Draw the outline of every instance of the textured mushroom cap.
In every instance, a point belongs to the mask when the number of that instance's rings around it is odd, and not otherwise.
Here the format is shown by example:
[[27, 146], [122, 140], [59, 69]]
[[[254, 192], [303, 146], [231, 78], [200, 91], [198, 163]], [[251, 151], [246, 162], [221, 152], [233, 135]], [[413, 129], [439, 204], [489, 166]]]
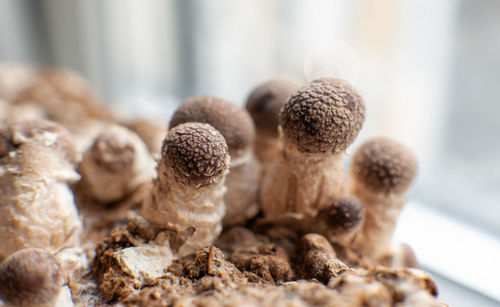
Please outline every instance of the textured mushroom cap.
[[91, 153], [97, 165], [111, 172], [116, 172], [128, 168], [134, 163], [135, 155], [136, 154], [134, 145], [131, 140], [124, 137], [120, 130], [113, 129], [99, 134], [91, 148]]
[[323, 78], [311, 82], [290, 98], [281, 111], [281, 126], [286, 137], [294, 143], [301, 152], [318, 153], [324, 153], [329, 152], [336, 153], [344, 151], [355, 139], [364, 123], [365, 117], [365, 107], [364, 102], [358, 92], [351, 84], [344, 80], [331, 78]]
[[187, 184], [204, 185], [209, 183], [220, 176], [226, 173], [229, 166], [229, 159], [228, 148], [225, 140], [221, 133], [208, 124], [198, 123], [187, 123], [175, 127], [169, 131], [162, 145], [162, 161], [169, 167], [175, 170], [178, 179]]
[[352, 174], [356, 180], [362, 183], [368, 188], [376, 192], [389, 193], [402, 193], [407, 189], [415, 177], [417, 169], [417, 162], [415, 157], [411, 151], [401, 144], [393, 140], [386, 138], [375, 138], [366, 142], [358, 149], [354, 155], [351, 170]]
[[48, 303], [56, 297], [65, 282], [62, 270], [56, 258], [48, 252], [42, 249], [32, 248], [27, 248], [14, 253], [4, 260], [0, 266], [0, 296], [5, 302], [20, 306], [31, 305], [35, 306], [39, 304]]
[[208, 96], [194, 96], [183, 101], [173, 116], [170, 122], [170, 129], [180, 124], [190, 122], [195, 122], [208, 123], [220, 132], [224, 136], [232, 158], [234, 158], [251, 146], [255, 137], [255, 128], [252, 120], [247, 111], [229, 102], [219, 98]]
[[353, 196], [343, 196], [337, 200], [331, 205], [323, 210], [325, 211], [318, 213], [321, 214], [326, 214], [326, 219], [328, 223], [330, 229], [335, 230], [342, 231], [340, 232], [348, 231], [354, 228], [359, 225], [363, 218], [364, 214], [364, 208], [359, 199]]
[[77, 151], [75, 142], [70, 132], [64, 126], [45, 120], [28, 120], [24, 121], [19, 121], [11, 124], [0, 131], [0, 159], [24, 144], [30, 142], [39, 144], [53, 149], [58, 152], [63, 154], [64, 158], [69, 162], [73, 164], [77, 162], [79, 156]]
[[288, 101], [292, 95], [298, 91], [304, 84], [298, 80], [291, 78], [278, 78], [269, 80], [257, 86], [250, 94], [246, 103], [246, 109], [251, 116], [255, 124], [257, 131], [263, 134], [274, 137], [278, 137], [278, 127], [280, 123], [280, 110]]

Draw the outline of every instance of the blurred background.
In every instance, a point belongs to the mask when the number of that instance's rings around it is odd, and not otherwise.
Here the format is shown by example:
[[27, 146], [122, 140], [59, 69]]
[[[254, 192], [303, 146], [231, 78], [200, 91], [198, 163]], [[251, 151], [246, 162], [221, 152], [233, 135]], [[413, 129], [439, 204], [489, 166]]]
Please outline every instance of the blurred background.
[[399, 227], [397, 238], [412, 244], [425, 267], [433, 273], [441, 290], [441, 300], [455, 306], [498, 306], [500, 299], [499, 265], [500, 251], [500, 103], [497, 92], [500, 82], [500, 0], [426, 0], [358, 0], [354, 1], [300, 0], [80, 0], [0, 0], [0, 61], [55, 65], [68, 67], [85, 75], [115, 111], [124, 117], [135, 116], [149, 117], [165, 126], [176, 106], [187, 96], [198, 94], [214, 94], [242, 106], [251, 89], [260, 82], [277, 75], [290, 75], [306, 80], [314, 76], [314, 64], [333, 65], [332, 72], [353, 82], [361, 91], [367, 104], [367, 122], [353, 148], [369, 137], [383, 135], [395, 138], [410, 147], [419, 157], [420, 173]]

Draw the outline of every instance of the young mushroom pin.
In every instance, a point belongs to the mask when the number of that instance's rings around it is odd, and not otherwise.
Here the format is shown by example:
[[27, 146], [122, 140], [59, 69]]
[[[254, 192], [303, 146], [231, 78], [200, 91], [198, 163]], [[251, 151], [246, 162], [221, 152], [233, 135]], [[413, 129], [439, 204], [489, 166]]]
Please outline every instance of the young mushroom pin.
[[278, 157], [273, 161], [264, 175], [261, 190], [261, 196], [262, 208], [267, 219], [275, 219], [290, 215], [299, 218], [316, 216], [318, 211], [328, 205], [334, 199], [344, 194], [343, 161], [344, 151], [355, 139], [364, 122], [365, 116], [365, 108], [363, 100], [355, 88], [346, 81], [339, 79], [323, 78], [311, 82], [292, 96], [282, 109], [280, 116], [281, 127], [279, 143], [280, 149]]
[[0, 266], [0, 298], [4, 301], [7, 306], [44, 307], [42, 306], [66, 307], [73, 306], [68, 287], [64, 287], [65, 281], [62, 270], [57, 260], [53, 255], [42, 249], [32, 248], [28, 248], [19, 251], [11, 255], [2, 262]]
[[256, 87], [250, 94], [246, 103], [246, 109], [252, 117], [256, 128], [256, 136], [254, 148], [255, 155], [264, 166], [268, 163], [277, 155], [278, 149], [278, 129], [280, 122], [280, 110], [288, 101], [290, 97], [300, 89], [304, 85], [301, 81], [291, 78], [286, 78], [282, 77], [266, 81]]
[[231, 160], [230, 171], [226, 179], [227, 192], [225, 196], [226, 210], [224, 221], [225, 226], [240, 224], [257, 214], [258, 210], [257, 197], [258, 197], [259, 165], [253, 154], [253, 143], [255, 136], [255, 127], [249, 114], [243, 109], [225, 100], [209, 96], [195, 96], [183, 101], [174, 114], [170, 122], [170, 129], [180, 124], [190, 122], [197, 122], [208, 123], [220, 132], [224, 137], [227, 143]]
[[74, 168], [78, 158], [75, 145], [71, 135], [63, 126], [47, 121], [21, 121], [9, 125], [0, 131], [0, 243], [0, 257], [5, 257], [21, 249], [29, 247], [39, 247], [55, 252], [68, 247], [78, 246], [82, 226], [75, 205], [72, 193], [67, 184], [77, 181], [79, 177]]
[[405, 195], [416, 174], [417, 162], [412, 152], [401, 144], [388, 138], [375, 138], [366, 142], [355, 152], [352, 163], [350, 175], [350, 192], [361, 200], [365, 210], [365, 221], [353, 244], [353, 248], [370, 259], [376, 260], [389, 249], [397, 219], [406, 201]]
[[93, 144], [85, 154], [79, 168], [79, 172], [82, 177], [76, 188], [88, 197], [101, 203], [106, 204], [118, 201], [132, 194], [141, 185], [149, 182], [154, 176], [154, 161], [150, 155], [146, 146], [140, 138], [133, 132], [123, 127], [116, 125], [109, 125], [96, 139]]
[[218, 131], [208, 124], [196, 123], [188, 123], [174, 127], [168, 132], [162, 147], [162, 157], [157, 168], [158, 176], [153, 182], [152, 191], [143, 204], [142, 215], [151, 223], [160, 228], [168, 229], [179, 233], [193, 231], [191, 235], [176, 252], [180, 257], [193, 253], [202, 247], [210, 245], [218, 236], [222, 229], [222, 219], [225, 213], [224, 196], [226, 189], [224, 183], [229, 166], [229, 158], [228, 149], [224, 138]]

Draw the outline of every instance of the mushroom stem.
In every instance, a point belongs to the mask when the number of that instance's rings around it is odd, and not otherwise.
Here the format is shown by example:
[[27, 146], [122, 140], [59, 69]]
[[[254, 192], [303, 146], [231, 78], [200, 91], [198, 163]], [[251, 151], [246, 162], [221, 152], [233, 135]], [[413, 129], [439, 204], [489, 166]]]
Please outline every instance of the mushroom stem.
[[270, 165], [263, 179], [261, 190], [262, 209], [266, 217], [277, 218], [283, 215], [291, 215], [300, 217], [313, 217], [333, 199], [343, 194], [344, 190], [343, 167], [343, 154], [305, 153], [299, 151], [293, 144], [281, 137], [278, 159]]

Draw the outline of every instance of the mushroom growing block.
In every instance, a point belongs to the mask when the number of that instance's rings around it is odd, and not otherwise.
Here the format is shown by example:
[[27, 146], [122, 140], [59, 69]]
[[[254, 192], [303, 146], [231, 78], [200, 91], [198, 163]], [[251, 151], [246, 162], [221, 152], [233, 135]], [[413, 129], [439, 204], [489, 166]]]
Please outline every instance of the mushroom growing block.
[[272, 161], [277, 154], [278, 150], [278, 129], [280, 122], [280, 110], [288, 101], [290, 97], [298, 91], [304, 85], [301, 81], [291, 78], [282, 77], [269, 80], [257, 86], [250, 94], [246, 103], [246, 109], [252, 117], [256, 128], [256, 137], [254, 147], [254, 151], [256, 156], [263, 165], [263, 166]]
[[298, 218], [313, 217], [333, 200], [344, 194], [343, 159], [345, 149], [353, 142], [362, 126], [365, 118], [365, 108], [363, 100], [355, 88], [346, 81], [339, 79], [323, 78], [311, 82], [292, 96], [282, 109], [280, 117], [281, 127], [279, 143], [279, 153], [276, 159], [270, 165], [263, 178], [261, 189], [261, 205], [265, 216], [269, 219], [280, 218], [284, 216], [294, 216]]
[[359, 198], [365, 209], [365, 221], [353, 244], [353, 248], [365, 256], [377, 261], [381, 255], [389, 249], [397, 219], [406, 201], [405, 195], [416, 174], [417, 168], [417, 162], [412, 152], [400, 143], [387, 138], [374, 138], [362, 144], [353, 157], [350, 175], [350, 192]]
[[77, 213], [72, 193], [67, 184], [77, 181], [79, 177], [74, 168], [78, 158], [73, 139], [69, 132], [63, 126], [47, 121], [21, 121], [9, 125], [0, 131], [0, 243], [0, 257], [5, 257], [21, 249], [29, 247], [39, 247], [55, 252], [67, 247], [78, 246], [82, 225]]
[[177, 251], [177, 255], [184, 256], [193, 253], [202, 247], [210, 245], [218, 236], [222, 229], [222, 219], [225, 213], [224, 196], [226, 189], [224, 183], [229, 166], [229, 156], [227, 146], [223, 136], [214, 128], [208, 124], [196, 123], [189, 123], [179, 125], [169, 131], [163, 143], [161, 160], [157, 167], [158, 176], [153, 182], [152, 191], [143, 204], [142, 215], [151, 223], [160, 228], [168, 229], [178, 233], [190, 233], [187, 239]]
[[27, 248], [16, 252], [5, 259], [0, 265], [0, 298], [5, 302], [6, 306], [41, 307], [68, 307], [73, 306], [69, 289], [65, 284], [65, 278], [60, 265], [54, 256], [45, 250], [36, 248]]
[[257, 202], [259, 177], [260, 173], [259, 164], [253, 154], [253, 144], [255, 136], [255, 127], [249, 114], [243, 109], [229, 102], [219, 98], [208, 96], [197, 96], [185, 99], [174, 114], [170, 122], [170, 129], [180, 124], [190, 122], [197, 122], [208, 123], [220, 132], [226, 140], [231, 160], [230, 171], [226, 179], [227, 192], [225, 197], [226, 209], [226, 215], [224, 219], [224, 226], [240, 224], [257, 214], [258, 210]]

